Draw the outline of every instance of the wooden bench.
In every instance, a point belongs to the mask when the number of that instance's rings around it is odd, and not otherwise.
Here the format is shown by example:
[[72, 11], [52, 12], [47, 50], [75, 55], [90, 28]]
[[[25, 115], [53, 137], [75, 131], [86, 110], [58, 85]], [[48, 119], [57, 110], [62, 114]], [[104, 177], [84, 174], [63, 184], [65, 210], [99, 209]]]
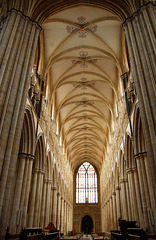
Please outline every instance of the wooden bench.
[[41, 240], [43, 235], [42, 230], [42, 228], [25, 228], [23, 229], [22, 230], [20, 235], [20, 239], [23, 240]]
[[148, 238], [146, 233], [143, 229], [136, 226], [136, 221], [129, 221], [123, 220], [119, 220], [120, 231], [111, 231], [111, 239], [114, 240], [125, 239], [130, 240], [147, 240]]
[[112, 240], [116, 240], [121, 239], [121, 235], [120, 231], [111, 231], [111, 238]]
[[45, 240], [52, 240], [50, 239], [54, 240], [58, 240], [59, 238], [59, 231], [56, 232], [48, 233], [42, 235], [42, 239]]
[[55, 240], [59, 239], [59, 230], [57, 230], [52, 222], [50, 222], [43, 232], [43, 240], [52, 240], [50, 239]]

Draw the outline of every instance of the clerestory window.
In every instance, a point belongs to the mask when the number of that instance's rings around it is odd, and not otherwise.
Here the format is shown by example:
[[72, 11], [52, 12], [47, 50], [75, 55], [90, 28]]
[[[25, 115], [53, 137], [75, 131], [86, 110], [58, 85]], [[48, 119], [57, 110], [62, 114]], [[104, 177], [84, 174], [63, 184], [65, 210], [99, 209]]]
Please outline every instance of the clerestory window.
[[94, 168], [90, 163], [86, 162], [80, 166], [76, 175], [76, 203], [87, 203], [85, 202], [92, 203], [98, 203], [98, 198], [97, 179], [97, 174]]

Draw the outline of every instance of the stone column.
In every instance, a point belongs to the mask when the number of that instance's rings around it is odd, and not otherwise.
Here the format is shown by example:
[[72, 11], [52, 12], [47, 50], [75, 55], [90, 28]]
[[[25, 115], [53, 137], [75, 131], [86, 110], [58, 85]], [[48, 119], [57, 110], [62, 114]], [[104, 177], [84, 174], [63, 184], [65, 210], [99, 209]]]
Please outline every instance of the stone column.
[[154, 194], [152, 184], [150, 173], [149, 165], [146, 153], [144, 156], [144, 161], [146, 172], [147, 180], [148, 184], [148, 188], [150, 200], [151, 205], [150, 214], [153, 216], [149, 216], [151, 224], [153, 228], [153, 232], [154, 230], [156, 233], [156, 224], [153, 223], [156, 223], [156, 203], [154, 199]]
[[46, 201], [45, 216], [45, 226], [47, 226], [49, 224], [50, 220], [50, 211], [49, 213], [50, 205], [50, 193], [52, 181], [51, 180], [47, 180], [47, 186], [46, 197]]
[[116, 194], [114, 191], [112, 194], [113, 209], [113, 221], [114, 223], [113, 230], [117, 230], [117, 224], [118, 226], [117, 221], [117, 214], [116, 201]]
[[[120, 195], [120, 188], [121, 190], [120, 186], [116, 186], [115, 191], [116, 189], [116, 197], [117, 211], [117, 221], [121, 216], [121, 208]], [[119, 230], [119, 225], [118, 228]]]
[[[53, 210], [52, 211], [53, 201], [53, 188], [51, 183], [50, 196], [50, 222], [52, 222]], [[52, 180], [51, 181], [52, 183]]]
[[60, 230], [60, 209], [61, 205], [60, 207], [61, 199], [60, 193], [57, 193], [57, 213], [56, 222], [57, 230]]
[[144, 155], [140, 156], [141, 160], [140, 158], [141, 162], [140, 160], [142, 170], [143, 178], [144, 191], [146, 204], [147, 208], [148, 220], [149, 224], [148, 228], [148, 232], [153, 233], [154, 233], [154, 230], [151, 224], [149, 212], [149, 209], [151, 209], [151, 205], [149, 193], [147, 178], [145, 167], [144, 159]]
[[57, 192], [56, 187], [53, 187], [53, 203], [52, 210], [53, 214], [52, 219], [54, 225], [57, 229], [56, 221], [57, 213]]
[[110, 217], [109, 216], [109, 202], [107, 200], [106, 205], [106, 231], [109, 231], [109, 221]]
[[145, 196], [144, 185], [143, 181], [144, 183], [144, 177], [142, 172], [141, 165], [140, 160], [141, 162], [140, 156], [139, 156], [135, 158], [137, 159], [136, 160], [138, 172], [139, 182], [141, 194], [141, 199], [143, 211], [144, 221], [145, 230], [148, 229], [149, 223], [148, 219], [148, 215], [146, 201]]
[[66, 231], [68, 234], [69, 228], [69, 220], [68, 216], [69, 216], [68, 203], [66, 201], [66, 224], [65, 222], [66, 226]]
[[102, 200], [101, 207], [101, 230], [103, 233], [104, 229], [105, 219], [104, 208], [104, 204]]
[[10, 228], [10, 232], [15, 234], [16, 232], [17, 224], [16, 226], [17, 220], [17, 216], [19, 211], [21, 211], [20, 208], [20, 201], [22, 189], [22, 185], [23, 181], [24, 173], [26, 159], [26, 155], [23, 154], [19, 156], [18, 163], [19, 166], [18, 169], [17, 177], [15, 191], [13, 204], [13, 208], [11, 216]]
[[19, 148], [21, 133], [23, 125], [24, 113], [25, 106], [32, 68], [40, 29], [38, 25], [29, 18], [14, 9], [12, 9], [7, 15], [2, 28], [0, 46], [0, 90], [0, 120], [1, 118], [0, 129], [1, 140], [0, 149], [0, 172], [1, 176], [0, 191], [0, 230], [1, 228], [0, 238], [3, 239], [4, 237], [8, 219], [9, 211], [8, 211], [10, 203], [10, 197], [13, 193], [14, 186], [16, 175], [17, 156]]
[[156, 136], [155, 132], [156, 126], [156, 109], [155, 105], [156, 101], [156, 84], [155, 79], [156, 79], [155, 56], [155, 7], [152, 2], [150, 2], [142, 7], [134, 14], [124, 22], [123, 26], [124, 26], [130, 57], [135, 82], [136, 90], [139, 102], [139, 106], [141, 117], [142, 124], [144, 128], [144, 135], [146, 144], [149, 163], [150, 169], [150, 174], [152, 178], [155, 199], [156, 197], [156, 166], [155, 162], [156, 156]]
[[[24, 175], [23, 177], [22, 188], [20, 200], [20, 204], [19, 208], [21, 212], [20, 217], [20, 221], [18, 226], [16, 232], [20, 232], [21, 228], [22, 221], [23, 217], [24, 204], [27, 185], [27, 181], [29, 168], [29, 162], [30, 160], [29, 155], [27, 155], [25, 160], [26, 160], [25, 162]], [[32, 169], [31, 170], [32, 172]]]
[[114, 221], [112, 220], [114, 220], [113, 217], [113, 209], [112, 196], [111, 196], [109, 200], [110, 209], [109, 207], [110, 211], [110, 230], [113, 230]]
[[127, 207], [128, 219], [126, 220], [131, 220], [132, 218], [131, 209], [130, 198], [130, 194], [128, 180], [126, 177], [125, 182], [126, 195], [125, 198], [126, 196]]
[[42, 195], [41, 208], [40, 221], [40, 225], [44, 230], [45, 224], [45, 211], [46, 197], [46, 190], [47, 184], [46, 186], [46, 181], [44, 178], [43, 183], [43, 188]]
[[107, 231], [108, 227], [108, 203], [106, 201], [105, 206], [105, 231]]
[[42, 195], [43, 185], [44, 174], [45, 174], [44, 170], [41, 170], [41, 179], [39, 191], [39, 204], [38, 208], [37, 221], [37, 225], [40, 226], [40, 220], [41, 206]]
[[28, 170], [27, 177], [25, 182], [26, 182], [24, 198], [23, 208], [22, 217], [21, 227], [26, 227], [27, 225], [26, 226], [27, 220], [27, 214], [28, 206], [28, 202], [30, 191], [32, 174], [32, 170], [34, 157], [29, 157], [29, 161], [27, 161], [28, 163]]
[[108, 225], [109, 229], [108, 227], [109, 231], [111, 230], [112, 222], [112, 216], [111, 205], [111, 201], [109, 198], [108, 205]]
[[63, 223], [64, 229], [64, 233], [67, 234], [67, 207], [66, 200], [64, 200], [64, 218]]
[[125, 184], [125, 179], [120, 179], [121, 187], [121, 204], [122, 218], [126, 219], [127, 220], [128, 220], [128, 216], [127, 203], [126, 193]]
[[63, 233], [64, 221], [64, 199], [65, 198], [61, 197], [61, 205], [60, 218], [60, 232]]
[[38, 218], [40, 203], [40, 192], [41, 188], [42, 176], [42, 172], [40, 168], [38, 171], [37, 179], [37, 183], [35, 191], [35, 201], [34, 212], [34, 216], [33, 225], [34, 227], [38, 227], [39, 226], [38, 223]]
[[137, 204], [136, 195], [136, 191], [134, 181], [133, 169], [129, 169], [128, 172], [128, 178], [130, 193], [131, 206], [132, 216], [132, 220], [136, 220], [136, 221], [140, 220], [138, 218], [138, 211]]
[[67, 231], [71, 231], [72, 230], [70, 222], [70, 206], [68, 202], [67, 207], [67, 224], [68, 222], [67, 227]]
[[29, 210], [28, 215], [29, 213], [28, 218], [28, 227], [31, 227], [29, 228], [33, 227], [34, 211], [35, 203], [36, 191], [37, 181], [38, 169], [34, 169], [33, 174], [32, 184], [31, 189], [30, 204]]
[[138, 176], [136, 168], [133, 168], [134, 174], [134, 179], [136, 191], [137, 206], [138, 212], [139, 222], [138, 222], [139, 224], [138, 225], [143, 228], [145, 228], [144, 223], [143, 215], [142, 206], [140, 194], [140, 188], [139, 183]]

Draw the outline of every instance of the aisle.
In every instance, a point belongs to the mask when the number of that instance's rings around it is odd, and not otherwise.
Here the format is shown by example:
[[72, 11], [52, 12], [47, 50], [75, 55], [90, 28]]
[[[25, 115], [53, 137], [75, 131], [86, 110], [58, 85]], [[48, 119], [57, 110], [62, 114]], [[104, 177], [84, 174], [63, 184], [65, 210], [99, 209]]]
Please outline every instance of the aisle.
[[92, 238], [91, 234], [83, 234], [80, 238], [80, 240], [93, 240], [93, 236]]

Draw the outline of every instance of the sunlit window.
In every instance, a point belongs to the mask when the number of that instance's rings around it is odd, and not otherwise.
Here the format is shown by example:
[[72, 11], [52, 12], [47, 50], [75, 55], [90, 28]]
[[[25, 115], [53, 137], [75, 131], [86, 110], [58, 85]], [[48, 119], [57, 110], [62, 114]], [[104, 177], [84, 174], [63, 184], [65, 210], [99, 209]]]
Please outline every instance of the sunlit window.
[[98, 201], [97, 181], [97, 176], [96, 172], [94, 168], [90, 163], [86, 162], [80, 166], [76, 175], [76, 203], [87, 203], [85, 202], [92, 203], [97, 203]]

